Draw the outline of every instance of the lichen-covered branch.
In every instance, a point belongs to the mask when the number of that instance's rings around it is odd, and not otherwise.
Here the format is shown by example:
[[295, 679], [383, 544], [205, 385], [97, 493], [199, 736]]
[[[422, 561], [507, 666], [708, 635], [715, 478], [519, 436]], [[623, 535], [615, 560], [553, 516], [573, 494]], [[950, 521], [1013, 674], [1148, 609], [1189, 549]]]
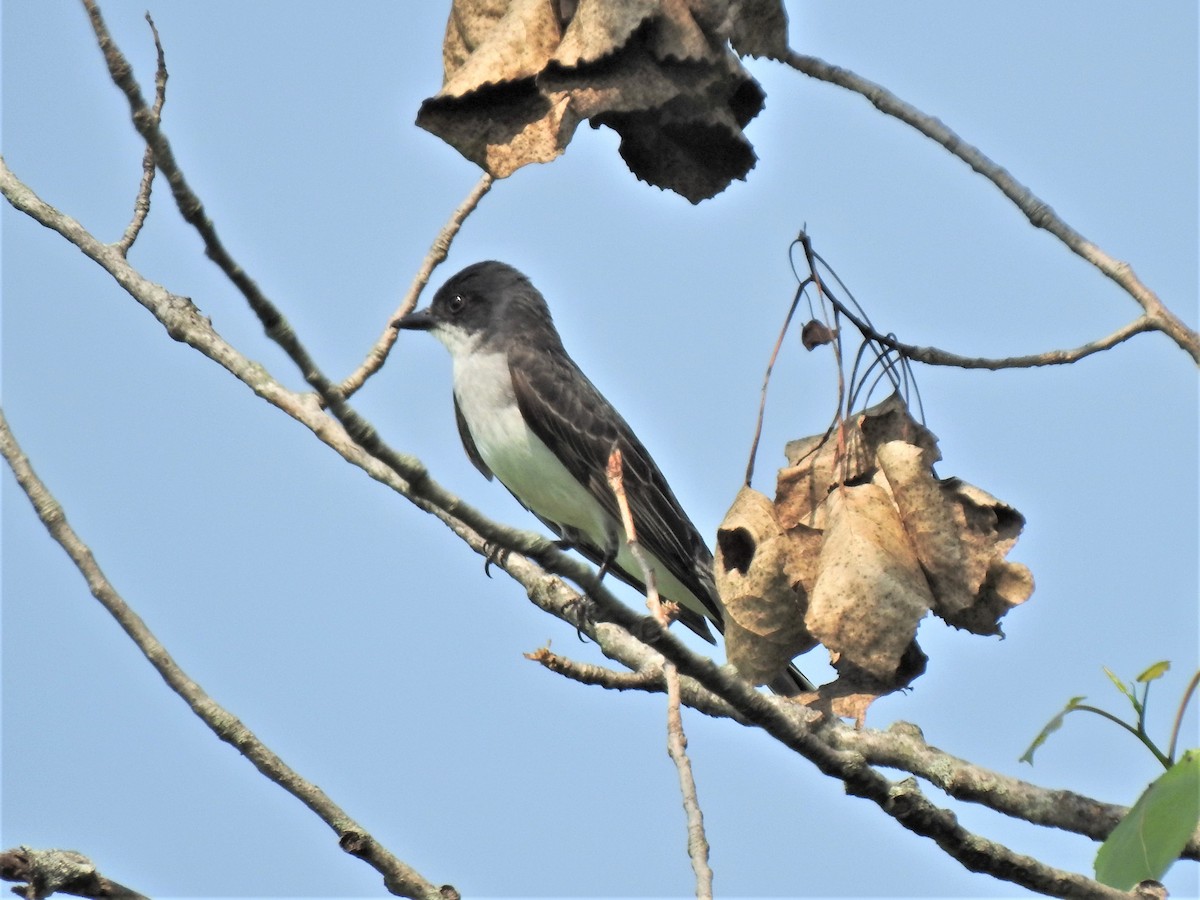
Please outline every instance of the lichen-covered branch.
[[75, 851], [56, 849], [42, 850], [24, 846], [0, 852], [0, 879], [23, 883], [11, 889], [13, 893], [28, 900], [38, 900], [59, 893], [99, 900], [149, 900], [145, 896], [100, 874], [95, 864], [87, 857]]

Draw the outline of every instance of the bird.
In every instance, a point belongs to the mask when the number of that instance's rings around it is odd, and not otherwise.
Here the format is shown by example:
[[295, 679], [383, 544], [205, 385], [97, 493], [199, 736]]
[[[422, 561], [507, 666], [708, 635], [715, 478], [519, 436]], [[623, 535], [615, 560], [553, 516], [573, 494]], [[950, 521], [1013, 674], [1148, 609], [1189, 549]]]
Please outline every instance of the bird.
[[[394, 321], [398, 329], [429, 332], [445, 346], [452, 359], [454, 413], [459, 434], [468, 458], [489, 481], [494, 478], [566, 544], [607, 572], [645, 594], [643, 572], [628, 546], [616, 499], [606, 475], [612, 450], [621, 450], [624, 486], [639, 544], [649, 559], [660, 597], [678, 605], [678, 621], [708, 642], [716, 644], [709, 622], [719, 633], [724, 631], [724, 609], [714, 583], [712, 554], [639, 437], [566, 352], [545, 299], [526, 275], [506, 263], [490, 260], [469, 265], [443, 283], [429, 305]], [[793, 666], [769, 686], [778, 693], [791, 695], [814, 688]]]

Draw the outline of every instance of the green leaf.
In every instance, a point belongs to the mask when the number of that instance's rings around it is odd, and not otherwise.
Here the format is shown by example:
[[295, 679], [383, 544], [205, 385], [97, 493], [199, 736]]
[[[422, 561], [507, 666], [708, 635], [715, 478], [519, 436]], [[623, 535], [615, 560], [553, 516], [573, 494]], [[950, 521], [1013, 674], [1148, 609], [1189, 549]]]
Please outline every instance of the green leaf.
[[1059, 729], [1062, 725], [1064, 717], [1079, 706], [1085, 698], [1084, 696], [1077, 696], [1071, 698], [1063, 709], [1048, 722], [1019, 759], [1019, 761], [1028, 763], [1032, 765], [1034, 751], [1041, 746], [1053, 732]]
[[1154, 664], [1137, 676], [1137, 682], [1143, 683], [1158, 679], [1168, 671], [1170, 667], [1170, 660], [1163, 660]]
[[1106, 667], [1102, 667], [1104, 672], [1110, 680], [1118, 689], [1130, 702], [1140, 717], [1142, 711], [1142, 706], [1130, 686], [1126, 685], [1119, 677]]
[[1125, 892], [1144, 879], [1159, 880], [1179, 855], [1200, 821], [1200, 750], [1188, 750], [1179, 761], [1151, 784], [1098, 850], [1095, 862], [1096, 880]]

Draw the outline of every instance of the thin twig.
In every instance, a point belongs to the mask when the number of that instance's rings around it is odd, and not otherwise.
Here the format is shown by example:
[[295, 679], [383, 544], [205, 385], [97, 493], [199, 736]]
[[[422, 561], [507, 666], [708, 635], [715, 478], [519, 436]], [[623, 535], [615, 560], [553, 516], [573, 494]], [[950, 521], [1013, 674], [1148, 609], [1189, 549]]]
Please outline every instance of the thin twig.
[[1169, 743], [1168, 756], [1173, 765], [1176, 757], [1177, 742], [1185, 713], [1189, 704], [1191, 696], [1195, 693], [1200, 682], [1200, 669], [1194, 674], [1186, 687], [1176, 713]]
[[598, 686], [617, 691], [636, 690], [654, 692], [663, 690], [663, 675], [661, 666], [649, 666], [636, 671], [624, 672], [593, 664], [577, 661], [552, 652], [546, 647], [524, 654], [527, 659], [538, 663], [550, 671], [583, 684]]
[[996, 370], [1014, 368], [1031, 368], [1044, 366], [1069, 364], [1122, 343], [1137, 334], [1149, 331], [1160, 330], [1148, 316], [1142, 315], [1106, 336], [1071, 349], [1057, 349], [1035, 354], [1000, 358], [969, 357], [932, 347], [907, 344], [879, 331], [858, 317], [841, 302], [833, 299], [841, 315], [850, 320], [865, 337], [895, 351], [906, 359], [927, 364], [974, 369]]
[[863, 96], [882, 112], [904, 122], [939, 144], [993, 184], [1025, 215], [1033, 226], [1047, 231], [1056, 237], [1074, 253], [1098, 269], [1131, 296], [1143, 309], [1148, 327], [1139, 330], [1158, 330], [1165, 334], [1200, 364], [1200, 335], [1166, 307], [1154, 292], [1141, 282], [1128, 263], [1116, 260], [1067, 224], [1054, 210], [1008, 172], [936, 118], [922, 112], [883, 87], [844, 68], [787, 49], [777, 59], [811, 77], [834, 84]]
[[493, 184], [493, 176], [485, 172], [436, 237], [400, 305], [390, 318], [387, 326], [358, 369], [345, 379], [340, 386], [342, 397], [347, 398], [360, 389], [367, 379], [382, 367], [398, 335], [397, 321], [412, 310], [434, 271], [446, 258], [451, 244], [465, 220], [474, 210]]
[[846, 451], [845, 440], [845, 422], [851, 411], [848, 404], [843, 357], [841, 329], [838, 324], [837, 314], [842, 304], [837, 304], [824, 288], [823, 281], [818, 271], [810, 238], [803, 230], [797, 239], [804, 251], [811, 281], [815, 288], [823, 315], [825, 311], [827, 299], [835, 306], [832, 320], [824, 323], [832, 335], [831, 345], [837, 376], [837, 409], [835, 419], [838, 455], [843, 471], [843, 476], [840, 480], [844, 482], [848, 476], [849, 455]]
[[[122, 237], [114, 246], [123, 255], [127, 255], [143, 226], [150, 209], [150, 197], [156, 170], [153, 150], [148, 143], [144, 151], [142, 166], [143, 172], [135, 200], [133, 216]], [[155, 98], [151, 111], [155, 123], [161, 122], [161, 112], [164, 104], [168, 74], [164, 52], [158, 31], [149, 12], [144, 15], [153, 35], [157, 58], [155, 84]]]
[[167, 684], [218, 737], [235, 748], [265, 776], [297, 798], [335, 831], [344, 850], [365, 860], [383, 875], [388, 890], [399, 896], [440, 900], [459, 897], [457, 891], [448, 886], [439, 889], [380, 845], [318, 787], [302, 778], [256, 737], [240, 720], [213, 700], [178, 665], [137, 614], [110, 583], [89, 549], [69, 525], [63, 509], [38, 477], [13, 436], [2, 410], [0, 410], [0, 451], [51, 537], [61, 545], [86, 581], [91, 592], [130, 637]]
[[751, 486], [758, 448], [763, 427], [768, 389], [774, 366], [798, 304], [809, 281], [806, 279], [800, 282], [772, 350], [764, 376], [755, 428], [744, 478], [744, 486]]
[[626, 537], [627, 546], [642, 570], [646, 587], [647, 605], [651, 613], [664, 627], [670, 624], [670, 620], [664, 615], [656, 583], [656, 573], [645, 554], [637, 538], [635, 524], [624, 487], [623, 476], [623, 458], [619, 448], [613, 447], [607, 464], [606, 475], [610, 487], [616, 499]]
[[[709, 862], [709, 845], [704, 831], [703, 816], [689, 759], [686, 752], [687, 742], [682, 723], [679, 672], [674, 663], [666, 662], [662, 667], [668, 697], [667, 720], [667, 739], [668, 753], [676, 767], [687, 823], [687, 849], [695, 877], [695, 894], [701, 900], [711, 900], [713, 875]], [[647, 590], [647, 604], [653, 616], [664, 629], [670, 624], [659, 598], [655, 581], [655, 573], [637, 539], [635, 523], [624, 487], [622, 453], [615, 446], [611, 452], [606, 471], [608, 482], [618, 504], [628, 547], [642, 570]]]
[[1128, 732], [1141, 742], [1155, 757], [1165, 770], [1171, 768], [1172, 760], [1157, 747], [1144, 728], [1144, 720], [1140, 720], [1136, 726], [1132, 726], [1110, 712], [1088, 704], [1075, 704], [1070, 707], [1070, 711], [1087, 711], [1106, 719]]
[[687, 742], [683, 729], [680, 708], [680, 681], [677, 666], [668, 662], [663, 668], [667, 689], [668, 702], [667, 713], [668, 752], [677, 769], [681, 794], [688, 824], [688, 851], [696, 881], [695, 895], [700, 900], [710, 900], [713, 896], [713, 874], [709, 861], [709, 847], [704, 828], [703, 815], [696, 792], [696, 786], [689, 759], [686, 752]]

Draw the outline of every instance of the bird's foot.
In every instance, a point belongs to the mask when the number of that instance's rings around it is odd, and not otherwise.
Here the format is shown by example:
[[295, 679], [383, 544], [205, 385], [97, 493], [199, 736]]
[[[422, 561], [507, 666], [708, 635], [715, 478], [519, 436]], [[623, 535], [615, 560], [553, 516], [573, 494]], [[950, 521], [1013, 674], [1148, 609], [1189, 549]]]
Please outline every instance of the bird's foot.
[[484, 572], [487, 577], [491, 577], [490, 567], [494, 564], [503, 568], [511, 551], [510, 548], [494, 543], [488, 542], [485, 546], [485, 557]]
[[585, 594], [580, 593], [576, 599], [569, 601], [565, 606], [564, 612], [575, 622], [576, 634], [580, 642], [587, 643], [588, 639], [583, 630], [585, 626], [591, 626], [595, 624], [593, 601]]

